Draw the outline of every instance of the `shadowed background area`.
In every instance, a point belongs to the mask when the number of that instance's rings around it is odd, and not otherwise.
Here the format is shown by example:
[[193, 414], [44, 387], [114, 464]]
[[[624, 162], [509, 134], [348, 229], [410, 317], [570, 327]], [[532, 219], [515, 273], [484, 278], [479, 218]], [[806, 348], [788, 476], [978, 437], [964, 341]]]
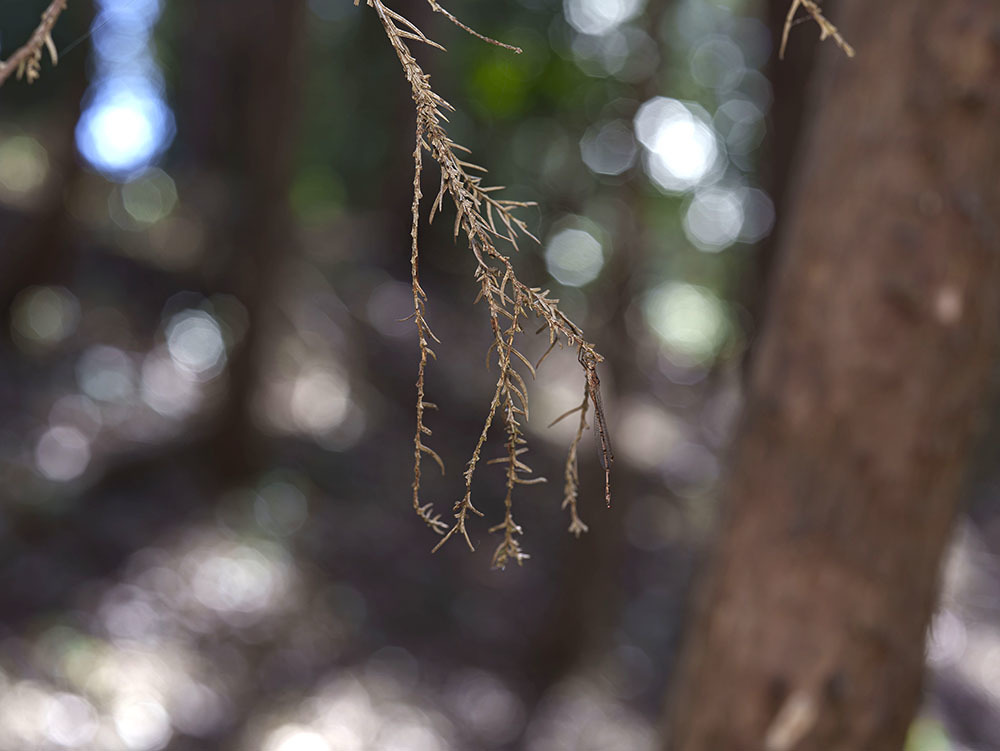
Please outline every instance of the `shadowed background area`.
[[[446, 127], [510, 198], [539, 203], [520, 214], [541, 244], [524, 243], [514, 260], [522, 281], [548, 289], [607, 359], [600, 370], [615, 456], [612, 510], [604, 509], [601, 461], [589, 432], [581, 445], [580, 514], [590, 530], [578, 540], [568, 534], [561, 473], [575, 420], [545, 426], [581, 401], [580, 371], [573, 352], [555, 350], [531, 382], [530, 465], [550, 481], [514, 495], [526, 565], [489, 569], [505, 489], [501, 467], [481, 466], [474, 484], [473, 555], [457, 537], [431, 556], [436, 538], [410, 510], [417, 346], [408, 273], [414, 113], [408, 85], [373, 11], [345, 0], [71, 0], [52, 34], [61, 59], [30, 86], [11, 78], [0, 96], [0, 749], [319, 751], [505, 749], [544, 750], [656, 749], [662, 698], [674, 668], [692, 571], [714, 528], [717, 485], [741, 399], [741, 369], [751, 356], [808, 94], [817, 29], [795, 27], [784, 63], [774, 53], [788, 3], [777, 0], [516, 0], [455, 4], [448, 9], [477, 30], [524, 49], [518, 56], [468, 35], [417, 0], [391, 5], [448, 50], [415, 49], [437, 92], [457, 108]], [[996, 611], [999, 477], [984, 459], [946, 576], [945, 598], [927, 649], [934, 677], [907, 751], [1000, 749], [1000, 628]], [[452, 239], [453, 206], [437, 222], [421, 224], [421, 280], [437, 345], [427, 376], [429, 442], [447, 463], [444, 477], [425, 461], [422, 493], [445, 517], [462, 492], [462, 471], [482, 427], [496, 378], [485, 366], [491, 336], [468, 248]], [[0, 57], [29, 37], [46, 3], [19, 0], [0, 7]], [[437, 192], [437, 168], [425, 166], [424, 195]], [[524, 347], [537, 360], [549, 344], [542, 335]], [[484, 457], [503, 453], [498, 426]]]

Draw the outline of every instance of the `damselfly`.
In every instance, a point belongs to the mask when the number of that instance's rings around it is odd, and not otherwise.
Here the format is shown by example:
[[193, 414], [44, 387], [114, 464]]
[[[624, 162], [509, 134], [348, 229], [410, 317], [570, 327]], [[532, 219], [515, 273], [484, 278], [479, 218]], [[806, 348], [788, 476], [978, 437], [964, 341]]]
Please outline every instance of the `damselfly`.
[[602, 400], [600, 384], [596, 368], [597, 362], [593, 354], [581, 348], [578, 358], [586, 373], [587, 392], [594, 407], [599, 456], [605, 472], [606, 485], [605, 490], [606, 502], [609, 508], [611, 504], [610, 485], [610, 472], [614, 459]]

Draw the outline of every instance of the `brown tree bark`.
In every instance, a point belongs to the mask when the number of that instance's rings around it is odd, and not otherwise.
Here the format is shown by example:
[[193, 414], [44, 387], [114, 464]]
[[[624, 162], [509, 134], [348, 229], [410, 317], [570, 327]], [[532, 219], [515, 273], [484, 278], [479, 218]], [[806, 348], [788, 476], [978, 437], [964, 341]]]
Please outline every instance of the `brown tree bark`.
[[670, 748], [686, 751], [740, 750], [797, 751], [899, 750], [920, 699], [924, 633], [935, 603], [939, 561], [954, 518], [973, 442], [987, 409], [1000, 325], [1000, 61], [1000, 5], [992, 0], [842, 0], [836, 21], [859, 55], [847, 61], [828, 43], [818, 110], [805, 149], [779, 257], [778, 276], [749, 385], [746, 410], [735, 442], [720, 537], [691, 628], [671, 710]]

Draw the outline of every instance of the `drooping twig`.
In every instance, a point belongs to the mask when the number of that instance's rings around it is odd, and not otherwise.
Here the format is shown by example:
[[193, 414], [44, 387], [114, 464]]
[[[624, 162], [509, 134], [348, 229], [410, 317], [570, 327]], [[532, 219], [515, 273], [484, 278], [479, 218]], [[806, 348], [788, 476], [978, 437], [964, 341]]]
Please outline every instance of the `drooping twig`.
[[522, 49], [513, 45], [505, 43], [484, 35], [465, 24], [436, 2], [436, 0], [427, 0], [434, 11], [443, 15], [449, 19], [454, 24], [468, 33], [486, 42], [512, 51], [518, 54], [522, 54]]
[[426, 453], [437, 462], [443, 475], [445, 471], [444, 462], [436, 452], [424, 444], [423, 435], [431, 435], [431, 430], [424, 425], [424, 410], [436, 408], [434, 404], [425, 400], [425, 375], [428, 357], [437, 357], [429, 345], [429, 339], [439, 341], [427, 324], [424, 316], [426, 295], [419, 284], [418, 265], [418, 236], [420, 200], [422, 196], [420, 185], [423, 145], [418, 135], [413, 157], [415, 168], [412, 209], [411, 240], [411, 277], [414, 311], [413, 316], [417, 327], [420, 353], [417, 382], [416, 425], [414, 445], [413, 507], [418, 516], [436, 532], [441, 533], [448, 529], [448, 524], [441, 519], [439, 514], [433, 514], [433, 504], [421, 504], [419, 497], [422, 455]]
[[564, 471], [564, 499], [560, 508], [569, 510], [570, 520], [568, 531], [578, 537], [589, 529], [578, 515], [579, 478], [578, 459], [578, 446], [587, 427], [586, 416], [590, 399], [589, 388], [589, 383], [585, 381], [583, 399], [580, 405], [568, 411], [549, 424], [550, 428], [569, 415], [579, 412], [580, 417], [576, 433], [573, 439], [568, 453]]
[[5, 61], [0, 62], [0, 86], [16, 71], [18, 79], [24, 77], [29, 84], [34, 82], [40, 75], [40, 68], [43, 47], [47, 50], [54, 66], [58, 61], [58, 55], [51, 34], [53, 28], [60, 15], [66, 8], [67, 0], [53, 0], [43, 13], [41, 22], [24, 45], [17, 50]]
[[[544, 477], [525, 478], [532, 471], [520, 458], [527, 449], [521, 422], [528, 417], [527, 388], [519, 367], [535, 375], [535, 368], [515, 345], [523, 322], [529, 314], [541, 319], [549, 335], [549, 351], [557, 344], [576, 348], [585, 377], [585, 386], [599, 416], [606, 473], [610, 472], [610, 449], [604, 424], [595, 365], [604, 360], [546, 291], [519, 282], [509, 258], [496, 248], [496, 239], [505, 239], [516, 249], [518, 234], [534, 238], [514, 211], [531, 203], [494, 198], [493, 193], [501, 188], [482, 185], [484, 169], [457, 155], [468, 150], [452, 141], [441, 123], [448, 121], [443, 112], [454, 109], [431, 88], [428, 77], [411, 54], [406, 40], [420, 42], [443, 50], [412, 23], [379, 0], [365, 0], [377, 14], [410, 83], [416, 110], [416, 136], [411, 258], [414, 312], [421, 354], [417, 384], [417, 426], [414, 444], [413, 506], [419, 516], [437, 532], [444, 534], [435, 551], [457, 533], [474, 549], [467, 527], [468, 513], [483, 515], [472, 503], [472, 480], [493, 422], [498, 415], [504, 427], [506, 456], [487, 462], [506, 464], [507, 484], [504, 521], [489, 530], [504, 533], [492, 563], [498, 567], [527, 559], [516, 538], [522, 533], [512, 515], [513, 486], [544, 482]], [[464, 473], [465, 491], [453, 507], [455, 521], [450, 528], [419, 498], [421, 457], [427, 453], [444, 468], [439, 456], [423, 442], [430, 431], [424, 424], [424, 410], [432, 405], [424, 399], [427, 358], [435, 356], [428, 341], [434, 338], [425, 320], [425, 296], [419, 284], [417, 235], [423, 150], [427, 150], [440, 167], [441, 186], [430, 208], [430, 219], [440, 212], [447, 195], [456, 208], [454, 235], [464, 234], [476, 261], [475, 277], [480, 287], [478, 300], [487, 304], [493, 336], [490, 351], [494, 353], [499, 372], [492, 400], [478, 440]], [[433, 0], [429, 0], [431, 7], [471, 33], [490, 42], [518, 50], [477, 33], [457, 20]], [[572, 445], [570, 460], [575, 468], [576, 442]], [[580, 522], [573, 530], [577, 534], [587, 528]]]

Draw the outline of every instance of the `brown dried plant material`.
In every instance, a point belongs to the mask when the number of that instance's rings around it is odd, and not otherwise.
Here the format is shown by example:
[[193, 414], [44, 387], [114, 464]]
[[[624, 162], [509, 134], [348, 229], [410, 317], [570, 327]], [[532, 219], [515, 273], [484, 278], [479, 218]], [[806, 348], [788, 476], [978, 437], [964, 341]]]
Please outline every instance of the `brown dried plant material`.
[[779, 59], [783, 59], [788, 37], [795, 20], [795, 16], [800, 6], [804, 8], [821, 29], [821, 41], [831, 37], [850, 59], [855, 56], [855, 50], [843, 38], [836, 27], [824, 16], [817, 3], [813, 0], [792, 0], [784, 25], [779, 53]]
[[67, 0], [53, 0], [42, 15], [42, 20], [27, 42], [5, 61], [0, 62], [0, 86], [16, 71], [18, 79], [24, 78], [29, 84], [40, 78], [40, 67], [43, 55], [43, 47], [47, 50], [54, 65], [58, 63], [58, 55], [51, 34], [52, 29], [61, 14], [66, 8]]
[[[464, 159], [468, 150], [451, 140], [442, 124], [453, 107], [432, 90], [428, 77], [411, 54], [407, 41], [417, 41], [443, 50], [411, 22], [378, 0], [365, 0], [377, 14], [410, 83], [416, 110], [416, 135], [411, 234], [411, 271], [415, 322], [420, 350], [417, 383], [416, 423], [412, 506], [419, 517], [442, 537], [434, 551], [458, 533], [474, 549], [467, 526], [469, 514], [483, 515], [472, 503], [472, 480], [493, 422], [499, 417], [505, 432], [504, 455], [486, 462], [504, 466], [506, 477], [505, 512], [503, 521], [488, 530], [503, 535], [493, 557], [493, 566], [503, 568], [510, 562], [522, 563], [528, 557], [517, 540], [523, 531], [512, 516], [514, 486], [544, 483], [522, 459], [528, 450], [522, 427], [529, 414], [527, 387], [521, 372], [526, 370], [534, 378], [536, 369], [516, 346], [530, 315], [542, 321], [541, 331], [548, 331], [549, 351], [557, 345], [576, 349], [584, 375], [585, 395], [594, 405], [606, 478], [605, 496], [610, 505], [610, 468], [612, 459], [596, 371], [603, 358], [545, 290], [527, 286], [518, 279], [509, 258], [495, 247], [497, 238], [509, 241], [516, 251], [518, 234], [535, 239], [514, 210], [534, 204], [493, 197], [499, 187], [487, 187], [482, 184], [484, 169]], [[425, 411], [436, 407], [425, 399], [425, 374], [428, 361], [436, 356], [429, 343], [437, 341], [425, 319], [426, 296], [419, 283], [418, 225], [420, 216], [422, 156], [426, 150], [440, 167], [441, 184], [430, 210], [430, 221], [440, 211], [447, 195], [456, 208], [454, 236], [464, 235], [476, 260], [475, 279], [479, 286], [478, 301], [486, 302], [493, 338], [488, 354], [495, 357], [499, 373], [484, 424], [463, 474], [464, 494], [453, 506], [454, 523], [449, 524], [420, 498], [422, 456], [430, 456], [444, 473], [444, 460], [424, 442], [431, 432], [424, 422]], [[587, 529], [577, 514], [577, 447], [585, 427], [586, 399], [581, 407], [581, 422], [566, 462], [566, 497], [563, 505], [571, 510], [570, 531], [578, 535]], [[463, 24], [433, 0], [428, 0], [432, 8], [463, 29], [488, 42], [520, 53], [520, 49], [488, 38]]]
[[578, 515], [579, 478], [577, 453], [579, 444], [587, 427], [586, 415], [590, 399], [589, 388], [589, 382], [585, 381], [583, 399], [580, 405], [568, 411], [554, 420], [549, 426], [550, 428], [569, 415], [579, 412], [580, 416], [577, 430], [570, 447], [564, 473], [564, 498], [561, 508], [569, 510], [570, 520], [569, 532], [579, 538], [580, 534], [590, 530]]

